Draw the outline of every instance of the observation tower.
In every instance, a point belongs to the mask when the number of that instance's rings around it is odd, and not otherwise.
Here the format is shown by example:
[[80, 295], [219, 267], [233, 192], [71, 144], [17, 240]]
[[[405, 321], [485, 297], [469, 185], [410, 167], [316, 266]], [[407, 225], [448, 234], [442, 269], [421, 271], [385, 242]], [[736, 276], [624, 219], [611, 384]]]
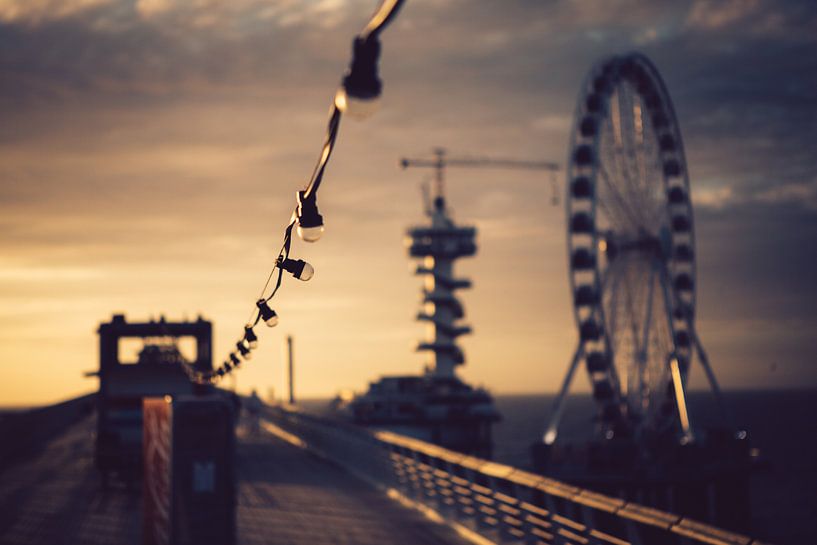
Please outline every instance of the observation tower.
[[455, 278], [453, 271], [455, 260], [477, 254], [475, 227], [456, 226], [449, 214], [442, 192], [442, 174], [440, 169], [433, 201], [426, 190], [425, 207], [430, 224], [408, 228], [406, 240], [409, 256], [420, 260], [415, 273], [423, 278], [422, 307], [416, 319], [427, 324], [428, 336], [417, 345], [417, 350], [428, 352], [431, 356], [422, 374], [385, 376], [371, 383], [367, 392], [354, 398], [347, 406], [336, 406], [348, 413], [356, 424], [406, 435], [462, 452], [487, 458], [492, 454], [492, 426], [500, 417], [488, 392], [465, 383], [456, 374], [456, 368], [465, 362], [463, 351], [455, 342], [458, 337], [471, 331], [470, 327], [459, 322], [464, 318], [463, 306], [455, 295], [456, 290], [471, 287], [470, 279]]
[[471, 280], [453, 277], [454, 262], [459, 258], [473, 256], [476, 252], [476, 228], [456, 226], [448, 213], [443, 195], [439, 195], [434, 198], [433, 204], [427, 212], [431, 219], [431, 225], [414, 227], [407, 231], [408, 252], [411, 257], [423, 260], [414, 273], [424, 278], [424, 286], [422, 294], [422, 310], [417, 314], [417, 319], [428, 323], [427, 339], [418, 343], [417, 350], [428, 351], [432, 354], [425, 373], [438, 378], [454, 379], [456, 367], [464, 363], [464, 354], [455, 341], [459, 336], [472, 332], [469, 326], [457, 323], [464, 317], [464, 308], [455, 294], [456, 290], [471, 287]]
[[450, 157], [446, 155], [446, 149], [437, 147], [433, 150], [433, 158], [401, 158], [400, 165], [403, 169], [414, 168], [429, 168], [434, 170], [434, 197], [432, 202], [425, 185], [424, 190], [426, 215], [431, 218], [431, 225], [411, 228], [407, 233], [407, 243], [410, 257], [424, 260], [415, 273], [424, 277], [423, 310], [418, 315], [418, 320], [429, 322], [429, 332], [427, 340], [419, 344], [418, 349], [433, 352], [433, 360], [427, 367], [427, 374], [441, 378], [454, 378], [456, 366], [464, 363], [464, 357], [460, 348], [455, 344], [456, 338], [471, 331], [468, 326], [455, 323], [464, 315], [462, 306], [454, 294], [455, 290], [471, 287], [470, 280], [453, 278], [453, 266], [456, 259], [473, 256], [476, 252], [476, 228], [456, 226], [449, 214], [444, 195], [444, 180], [446, 167], [521, 169], [546, 171], [550, 173], [550, 183], [554, 191], [551, 203], [558, 204], [558, 186], [555, 176], [560, 167], [556, 163], [544, 161], [531, 161], [481, 156], [468, 156]]

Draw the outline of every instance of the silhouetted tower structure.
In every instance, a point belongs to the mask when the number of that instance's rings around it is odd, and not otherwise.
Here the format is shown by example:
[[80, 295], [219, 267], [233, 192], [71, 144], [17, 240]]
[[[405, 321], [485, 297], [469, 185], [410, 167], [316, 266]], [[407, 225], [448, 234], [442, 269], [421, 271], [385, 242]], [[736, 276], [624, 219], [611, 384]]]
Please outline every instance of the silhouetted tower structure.
[[463, 306], [455, 294], [455, 290], [471, 287], [471, 280], [453, 277], [454, 262], [463, 257], [473, 256], [476, 252], [476, 228], [471, 226], [456, 226], [450, 216], [443, 196], [440, 192], [434, 197], [432, 207], [427, 212], [431, 220], [431, 225], [414, 227], [407, 231], [410, 238], [409, 256], [423, 260], [415, 272], [424, 278], [423, 307], [416, 319], [429, 323], [427, 338], [419, 343], [417, 349], [431, 351], [434, 357], [427, 367], [427, 373], [440, 377], [454, 377], [456, 366], [464, 363], [464, 354], [455, 341], [460, 336], [471, 332], [471, 327], [457, 323], [464, 317]]
[[490, 458], [492, 450], [492, 424], [501, 419], [489, 391], [472, 387], [457, 376], [455, 369], [465, 361], [463, 352], [456, 342], [461, 335], [471, 332], [470, 327], [461, 322], [464, 316], [463, 306], [455, 294], [457, 290], [470, 287], [470, 279], [455, 277], [454, 266], [457, 259], [476, 255], [476, 228], [472, 226], [459, 226], [455, 224], [447, 207], [443, 186], [446, 166], [530, 169], [551, 171], [551, 183], [556, 184], [552, 175], [558, 167], [552, 163], [480, 157], [447, 158], [443, 149], [437, 148], [433, 158], [400, 159], [402, 168], [416, 167], [433, 168], [435, 173], [433, 195], [424, 184], [425, 212], [431, 222], [408, 229], [406, 241], [410, 258], [420, 259], [415, 273], [423, 277], [422, 308], [416, 318], [428, 324], [428, 336], [418, 344], [418, 350], [431, 352], [431, 358], [422, 375], [384, 376], [370, 383], [367, 392], [354, 398], [345, 409], [356, 424], [379, 430], [387, 430], [427, 441], [467, 454]]
[[550, 181], [554, 188], [553, 202], [558, 202], [554, 174], [559, 168], [555, 163], [483, 157], [447, 157], [443, 148], [435, 148], [433, 159], [419, 158], [404, 158], [399, 161], [402, 168], [417, 167], [434, 168], [433, 200], [426, 203], [426, 214], [431, 218], [431, 225], [414, 227], [408, 230], [410, 257], [423, 259], [415, 273], [424, 277], [423, 308], [416, 318], [429, 323], [429, 336], [418, 345], [418, 350], [427, 350], [433, 352], [433, 360], [427, 367], [427, 373], [441, 377], [454, 377], [456, 366], [464, 363], [464, 353], [455, 342], [458, 336], [472, 332], [469, 326], [456, 323], [464, 316], [463, 306], [455, 295], [455, 290], [471, 287], [471, 280], [455, 278], [453, 272], [454, 262], [459, 258], [473, 256], [476, 252], [476, 228], [469, 226], [456, 226], [447, 208], [444, 193], [444, 173], [446, 167], [493, 168], [543, 170], [551, 172]]

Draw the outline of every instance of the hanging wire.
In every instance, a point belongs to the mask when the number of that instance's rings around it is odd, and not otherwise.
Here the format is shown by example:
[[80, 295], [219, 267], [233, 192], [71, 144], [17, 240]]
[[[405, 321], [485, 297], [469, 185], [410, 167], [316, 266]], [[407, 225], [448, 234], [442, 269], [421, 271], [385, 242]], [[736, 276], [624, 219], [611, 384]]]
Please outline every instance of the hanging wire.
[[[277, 293], [282, 284], [283, 274], [282, 263], [289, 258], [292, 241], [292, 231], [299, 222], [299, 209], [304, 201], [311, 199], [313, 203], [319, 189], [337, 137], [347, 97], [371, 100], [380, 96], [381, 84], [377, 76], [377, 62], [380, 50], [379, 35], [394, 18], [405, 0], [383, 0], [365, 27], [356, 37], [353, 42], [353, 53], [349, 70], [343, 79], [342, 85], [334, 99], [327, 127], [326, 136], [320, 155], [307, 185], [299, 195], [298, 203], [285, 230], [281, 248], [261, 290], [258, 298], [244, 328], [245, 334], [236, 344], [236, 348], [247, 340], [247, 331], [255, 327], [261, 319], [261, 303], [267, 304]], [[241, 362], [236, 350], [232, 350], [225, 361], [213, 370], [201, 371], [190, 365], [184, 364], [183, 369], [191, 380], [200, 384], [211, 383], [229, 374], [240, 366]], [[246, 344], [246, 350], [240, 350], [246, 362], [248, 352], [254, 348]], [[275, 287], [266, 295], [274, 277]], [[342, 92], [344, 100], [338, 100]]]

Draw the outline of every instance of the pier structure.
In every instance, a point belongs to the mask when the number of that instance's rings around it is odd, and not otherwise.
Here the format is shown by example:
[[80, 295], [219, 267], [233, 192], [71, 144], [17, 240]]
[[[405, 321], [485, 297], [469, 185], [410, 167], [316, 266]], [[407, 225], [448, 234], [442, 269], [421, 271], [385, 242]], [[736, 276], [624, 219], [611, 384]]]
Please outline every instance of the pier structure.
[[[429, 520], [422, 515], [382, 496], [379, 491], [338, 466], [303, 450], [266, 429], [278, 430], [265, 419], [259, 432], [251, 433], [249, 426], [239, 424], [235, 451], [236, 545], [411, 545], [419, 543], [434, 545], [468, 545], [454, 530]], [[86, 396], [58, 405], [0, 419], [0, 431], [5, 432], [0, 452], [25, 446], [25, 455], [17, 457], [12, 465], [0, 465], [0, 544], [7, 545], [145, 545], [143, 522], [144, 498], [139, 486], [127, 488], [117, 481], [105, 488], [93, 463], [93, 443], [90, 438], [95, 427], [94, 396]], [[35, 436], [32, 444], [18, 445], [5, 434], [18, 423], [41, 430], [61, 426], [48, 438]], [[174, 545], [217, 543], [213, 537], [206, 541], [183, 541]]]
[[[396, 545], [423, 543], [432, 545], [497, 544], [600, 545], [761, 545], [760, 541], [671, 513], [638, 505], [506, 465], [455, 452], [424, 441], [389, 432], [368, 430], [332, 419], [304, 413], [291, 406], [263, 407], [260, 429], [254, 432], [246, 425], [238, 426], [235, 470], [237, 544], [246, 545], [273, 543], [289, 544]], [[4, 457], [0, 472], [0, 543], [7, 545], [51, 545], [61, 543], [136, 545], [142, 543], [142, 491], [116, 485], [105, 489], [93, 465], [91, 433], [95, 426], [94, 396], [86, 396], [57, 405], [0, 417], [0, 433], [7, 439], [20, 427], [49, 432], [30, 436], [27, 444], [4, 441], [2, 450], [19, 447], [14, 460]]]

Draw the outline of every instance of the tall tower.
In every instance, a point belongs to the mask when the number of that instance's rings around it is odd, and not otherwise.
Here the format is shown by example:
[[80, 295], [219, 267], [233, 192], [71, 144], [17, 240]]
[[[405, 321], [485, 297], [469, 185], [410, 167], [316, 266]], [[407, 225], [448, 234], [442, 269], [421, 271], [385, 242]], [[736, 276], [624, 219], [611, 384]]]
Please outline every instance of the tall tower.
[[423, 258], [415, 273], [424, 277], [423, 308], [416, 318], [429, 324], [427, 338], [418, 344], [417, 350], [430, 351], [433, 356], [426, 369], [428, 375], [441, 378], [455, 378], [455, 367], [464, 363], [464, 355], [455, 338], [472, 331], [469, 326], [456, 323], [464, 316], [462, 304], [454, 294], [455, 290], [470, 287], [472, 283], [467, 279], [458, 279], [453, 276], [453, 266], [456, 259], [475, 255], [477, 249], [475, 241], [476, 227], [457, 227], [450, 217], [438, 185], [438, 194], [427, 212], [431, 220], [431, 225], [414, 227], [408, 230], [410, 258]]
[[[500, 419], [489, 392], [481, 388], [474, 388], [457, 377], [454, 369], [465, 362], [463, 352], [455, 342], [458, 337], [472, 330], [460, 322], [464, 315], [463, 306], [454, 294], [456, 290], [472, 286], [469, 279], [455, 278], [453, 271], [455, 261], [462, 257], [473, 256], [476, 252], [476, 228], [455, 225], [449, 214], [442, 191], [442, 171], [445, 164], [442, 152], [438, 150], [436, 160], [422, 164], [437, 169], [435, 197], [431, 203], [426, 190], [425, 211], [431, 222], [408, 229], [406, 241], [409, 256], [418, 260], [416, 274], [423, 277], [422, 308], [416, 317], [427, 324], [428, 335], [416, 348], [431, 354], [424, 375], [385, 376], [370, 383], [367, 393], [355, 397], [347, 408], [356, 424], [403, 434], [461, 452], [489, 459], [492, 452], [492, 424]], [[409, 166], [421, 166], [418, 161], [403, 160]]]

